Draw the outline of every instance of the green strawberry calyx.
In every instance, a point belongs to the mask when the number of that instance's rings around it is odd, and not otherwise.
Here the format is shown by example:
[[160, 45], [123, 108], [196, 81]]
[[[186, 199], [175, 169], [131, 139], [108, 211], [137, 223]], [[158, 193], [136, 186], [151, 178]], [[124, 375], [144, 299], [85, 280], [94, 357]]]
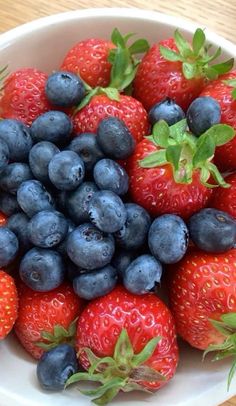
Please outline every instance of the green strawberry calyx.
[[233, 88], [231, 94], [233, 99], [236, 100], [236, 79], [231, 79], [223, 81], [225, 84]]
[[220, 320], [214, 320], [210, 319], [210, 321], [215, 328], [224, 336], [226, 337], [222, 344], [213, 344], [208, 347], [205, 351], [203, 355], [203, 360], [209, 352], [216, 352], [216, 354], [212, 360], [213, 361], [217, 361], [221, 360], [225, 358], [232, 357], [233, 361], [228, 375], [227, 388], [229, 390], [233, 377], [236, 371], [236, 313], [232, 312], [233, 313], [228, 313], [221, 315]]
[[48, 351], [54, 348], [60, 344], [65, 343], [69, 344], [73, 346], [74, 346], [76, 331], [76, 326], [78, 318], [77, 318], [69, 325], [68, 329], [67, 329], [60, 325], [55, 325], [52, 333], [46, 331], [42, 331], [41, 333], [41, 337], [42, 341], [36, 342], [35, 345], [40, 348], [46, 351]]
[[183, 36], [177, 28], [174, 34], [174, 38], [177, 49], [177, 51], [172, 50], [169, 48], [160, 45], [160, 54], [167, 60], [173, 62], [182, 62], [182, 72], [186, 79], [190, 79], [204, 77], [210, 80], [218, 78], [219, 75], [229, 72], [232, 68], [234, 63], [233, 57], [226, 61], [215, 64], [211, 63], [221, 55], [221, 47], [217, 48], [213, 53], [208, 52], [212, 49], [211, 45], [206, 44], [206, 37], [204, 32], [200, 27], [194, 33], [191, 44]]
[[[221, 146], [233, 139], [235, 132], [231, 126], [223, 124], [218, 124], [214, 125], [199, 137], [196, 137], [187, 130], [187, 121], [184, 119], [169, 127], [167, 123], [163, 120], [158, 121], [153, 127], [153, 131], [152, 135], [145, 137], [157, 147], [156, 151], [148, 155], [139, 161], [139, 165], [144, 168], [152, 168], [169, 164], [172, 166], [174, 179], [176, 183], [191, 184], [193, 180], [193, 174], [197, 169], [200, 173], [200, 182], [207, 187], [211, 188], [219, 186], [225, 187], [229, 187], [216, 166], [212, 161], [217, 146]], [[214, 178], [214, 183], [209, 183], [210, 178]]]
[[120, 391], [129, 392], [133, 390], [139, 390], [151, 393], [151, 390], [145, 388], [142, 382], [158, 382], [166, 379], [164, 375], [157, 371], [149, 367], [146, 363], [152, 356], [157, 346], [161, 339], [161, 337], [154, 338], [149, 341], [140, 353], [135, 354], [130, 340], [127, 331], [123, 329], [116, 343], [113, 356], [109, 356], [102, 358], [98, 357], [88, 348], [82, 348], [78, 355], [85, 354], [89, 361], [90, 366], [87, 372], [79, 372], [71, 376], [66, 383], [66, 387], [74, 383], [81, 381], [88, 381], [100, 383], [100, 387], [90, 390], [80, 390], [81, 393], [90, 396], [94, 396], [93, 403], [100, 405], [104, 405], [111, 401]]

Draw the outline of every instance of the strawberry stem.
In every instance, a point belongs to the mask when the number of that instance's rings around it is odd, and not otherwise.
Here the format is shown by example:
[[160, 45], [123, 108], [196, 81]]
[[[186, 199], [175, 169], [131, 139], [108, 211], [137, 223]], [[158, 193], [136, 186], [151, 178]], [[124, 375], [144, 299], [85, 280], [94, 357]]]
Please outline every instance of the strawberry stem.
[[43, 340], [36, 343], [34, 344], [45, 351], [48, 351], [54, 348], [60, 344], [65, 343], [69, 344], [73, 346], [74, 344], [75, 337], [76, 331], [76, 326], [78, 318], [76, 318], [69, 326], [67, 330], [63, 326], [59, 325], [55, 325], [53, 330], [53, 334], [46, 331], [42, 331], [41, 334], [41, 338]]

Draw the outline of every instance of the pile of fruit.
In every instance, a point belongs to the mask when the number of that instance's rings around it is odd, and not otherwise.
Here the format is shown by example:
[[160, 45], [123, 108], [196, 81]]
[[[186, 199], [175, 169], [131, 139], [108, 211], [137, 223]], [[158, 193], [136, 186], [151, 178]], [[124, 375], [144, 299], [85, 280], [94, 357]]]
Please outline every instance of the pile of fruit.
[[[231, 356], [233, 361], [228, 380], [229, 385], [236, 369], [236, 76], [232, 60], [214, 63], [220, 55], [220, 49], [212, 51], [201, 29], [197, 29], [190, 45], [177, 29], [174, 36], [150, 47], [145, 38], [131, 42], [131, 33], [124, 36], [115, 28], [110, 40], [92, 38], [81, 41], [71, 48], [58, 68], [49, 75], [34, 68], [22, 68], [6, 76], [6, 68], [1, 69], [0, 118], [0, 341], [12, 330], [26, 351], [38, 360], [37, 377], [43, 389], [60, 391], [71, 384], [85, 380], [100, 383], [95, 389], [82, 392], [94, 397], [94, 402], [99, 405], [107, 404], [121, 391], [143, 390], [151, 394], [166, 384], [175, 374], [179, 358], [177, 334], [194, 347], [208, 352], [215, 351], [215, 360]], [[166, 292], [165, 302], [158, 296], [163, 287]]]

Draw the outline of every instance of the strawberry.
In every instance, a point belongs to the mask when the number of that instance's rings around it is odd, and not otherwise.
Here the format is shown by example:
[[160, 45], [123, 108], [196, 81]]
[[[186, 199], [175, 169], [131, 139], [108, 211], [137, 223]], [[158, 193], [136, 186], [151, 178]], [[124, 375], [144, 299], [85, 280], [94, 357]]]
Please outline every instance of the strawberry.
[[92, 87], [100, 86], [105, 87], [109, 85], [110, 79], [110, 75], [112, 66], [108, 59], [109, 53], [115, 46], [111, 41], [98, 38], [91, 38], [86, 40], [81, 41], [76, 44], [69, 50], [62, 63], [60, 70], [69, 71], [79, 75], [86, 83]]
[[76, 343], [80, 362], [88, 372], [72, 375], [67, 382], [67, 385], [82, 380], [99, 381], [102, 386], [87, 393], [98, 397], [93, 401], [97, 404], [104, 404], [111, 400], [119, 391], [144, 390], [153, 392], [165, 385], [174, 374], [178, 361], [178, 349], [176, 340], [175, 327], [171, 313], [164, 303], [154, 294], [149, 294], [137, 296], [127, 291], [122, 286], [118, 286], [110, 293], [89, 303], [81, 315], [78, 321]]
[[0, 270], [0, 340], [4, 339], [12, 329], [17, 317], [18, 307], [18, 296], [16, 287], [13, 278], [3, 270]]
[[0, 227], [1, 227], [5, 225], [6, 225], [7, 221], [7, 217], [1, 212], [0, 213]]
[[[131, 96], [123, 95], [116, 95], [115, 100], [104, 94], [100, 94], [92, 97], [87, 105], [86, 105], [73, 116], [74, 132], [78, 135], [83, 132], [96, 132], [99, 122], [104, 118], [111, 116], [117, 117], [123, 120], [138, 143], [144, 136], [148, 134], [149, 126], [147, 113], [142, 104]], [[108, 94], [109, 96], [109, 89]]]
[[213, 191], [212, 197], [210, 202], [210, 206], [228, 213], [236, 219], [236, 173], [226, 176], [225, 181], [231, 186], [228, 188], [221, 188], [221, 187]]
[[143, 58], [138, 68], [134, 83], [134, 97], [141, 101], [145, 108], [148, 110], [156, 103], [167, 97], [174, 99], [185, 111], [192, 101], [199, 95], [207, 80], [216, 78], [220, 74], [228, 72], [233, 67], [233, 59], [216, 65], [208, 65], [220, 55], [220, 48], [212, 55], [208, 55], [208, 51], [210, 47], [205, 45], [206, 38], [204, 33], [201, 29], [197, 29], [193, 37], [191, 46], [177, 29], [173, 37], [153, 45]]
[[[216, 186], [216, 181], [224, 187], [227, 186], [215, 165], [211, 162], [216, 145], [220, 145], [235, 136], [232, 128], [228, 126], [217, 125], [212, 127], [198, 138], [186, 132], [186, 120], [183, 120], [170, 127], [164, 121], [160, 121], [153, 127], [153, 134], [140, 142], [137, 146], [133, 154], [128, 160], [127, 169], [130, 176], [130, 195], [133, 200], [148, 210], [151, 215], [156, 216], [167, 213], [172, 213], [177, 214], [186, 219], [194, 213], [206, 206], [212, 193], [211, 188]], [[214, 179], [214, 183], [209, 183], [212, 176]]]
[[[202, 91], [201, 96], [209, 96], [213, 98], [219, 102], [221, 109], [221, 122], [232, 126], [236, 131], [236, 90], [232, 90], [232, 86], [235, 82], [236, 87], [236, 70], [222, 76], [218, 79], [213, 81], [206, 86]], [[224, 145], [217, 148], [215, 156], [215, 162], [221, 171], [236, 170], [236, 136], [231, 141]]]
[[3, 118], [11, 118], [18, 119], [29, 125], [41, 114], [51, 109], [51, 107], [45, 95], [45, 84], [47, 79], [47, 75], [39, 70], [34, 68], [22, 68], [9, 75], [5, 81], [0, 99], [0, 116]]
[[[236, 348], [235, 344], [236, 332], [236, 248], [224, 253], [215, 255], [197, 250], [190, 251], [175, 267], [169, 274], [169, 295], [171, 307], [176, 323], [178, 334], [192, 346], [207, 352], [212, 351], [219, 351], [214, 358], [217, 360], [232, 355], [234, 356], [234, 371], [235, 369], [235, 358]], [[233, 375], [230, 373], [228, 383], [229, 385]]]
[[20, 285], [19, 313], [17, 321], [15, 325], [15, 332], [19, 340], [28, 353], [30, 353], [34, 358], [39, 359], [45, 349], [50, 349], [62, 342], [67, 342], [72, 340], [75, 326], [73, 322], [78, 316], [82, 307], [82, 301], [74, 292], [72, 286], [65, 282], [61, 286], [49, 292], [38, 292], [34, 291], [22, 284]]

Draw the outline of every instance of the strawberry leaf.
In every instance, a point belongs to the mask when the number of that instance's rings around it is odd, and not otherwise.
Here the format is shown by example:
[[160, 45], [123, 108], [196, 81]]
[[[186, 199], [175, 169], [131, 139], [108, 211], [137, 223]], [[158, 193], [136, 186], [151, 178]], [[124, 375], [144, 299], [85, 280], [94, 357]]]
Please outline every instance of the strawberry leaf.
[[218, 75], [224, 74], [230, 71], [234, 65], [234, 58], [232, 58], [224, 62], [217, 64], [213, 65], [214, 70], [218, 73]]
[[131, 55], [136, 54], [144, 53], [148, 51], [149, 47], [148, 41], [145, 39], [140, 39], [136, 41], [128, 48]]
[[193, 51], [195, 56], [198, 56], [204, 45], [206, 40], [205, 34], [203, 30], [199, 28], [195, 31], [192, 41], [192, 45]]
[[199, 138], [197, 142], [197, 149], [193, 157], [193, 165], [196, 166], [201, 163], [203, 163], [214, 155], [215, 149], [215, 144], [214, 139], [211, 134], [202, 134]]
[[[221, 321], [212, 319], [209, 319], [209, 320], [214, 327], [220, 332], [224, 335], [227, 336], [231, 335], [231, 333], [233, 332], [226, 328], [228, 327]], [[222, 315], [221, 318], [222, 320]]]
[[139, 165], [144, 168], [152, 168], [154, 167], [163, 165], [167, 163], [166, 154], [166, 150], [160, 150], [156, 152], [154, 152], [152, 153], [143, 159], [139, 161]]
[[114, 45], [119, 46], [123, 48], [125, 48], [125, 41], [123, 37], [117, 28], [115, 28], [112, 33], [111, 35], [111, 39]]
[[233, 139], [235, 135], [235, 131], [234, 130], [231, 126], [224, 124], [216, 124], [209, 129], [203, 134], [205, 138], [206, 137], [212, 137], [215, 143], [215, 146], [219, 146], [223, 145]]
[[183, 73], [186, 79], [191, 79], [197, 76], [197, 69], [196, 65], [191, 63], [185, 62], [184, 62], [182, 66]]
[[159, 47], [161, 55], [167, 60], [172, 62], [179, 61], [183, 61], [183, 57], [178, 53], [168, 48], [163, 47], [165, 46], [160, 45], [160, 47]]
[[109, 99], [113, 100], [118, 101], [120, 100], [120, 96], [119, 91], [115, 88], [108, 87], [106, 88], [100, 88], [100, 90], [98, 94], [105, 94]]
[[187, 128], [187, 121], [186, 119], [182, 119], [173, 125], [169, 127], [170, 136], [175, 140], [180, 142], [183, 138], [183, 133], [184, 135]]
[[226, 183], [224, 179], [218, 169], [213, 163], [210, 162], [206, 165], [208, 165], [208, 168], [215, 181], [216, 181], [219, 186], [226, 188], [230, 187], [230, 185]]
[[228, 326], [236, 330], [236, 313], [232, 312], [232, 313], [223, 314], [221, 317], [221, 320]]
[[174, 34], [174, 36], [175, 42], [181, 56], [186, 59], [193, 56], [193, 52], [190, 45], [186, 39], [183, 36], [178, 29], [177, 29]]
[[166, 157], [167, 161], [173, 165], [175, 173], [179, 168], [181, 154], [182, 150], [182, 146], [180, 145], [177, 145], [173, 146], [168, 146], [166, 150]]
[[217, 79], [218, 75], [217, 71], [213, 68], [215, 67], [207, 66], [209, 67], [205, 67], [203, 70], [204, 73], [206, 78], [210, 80], [212, 80]]
[[233, 378], [236, 371], [236, 356], [229, 372], [227, 386], [227, 390], [229, 390], [230, 386], [231, 383]]
[[164, 148], [168, 147], [169, 143], [168, 144], [169, 135], [170, 133], [168, 124], [163, 120], [161, 120], [155, 124], [153, 128], [153, 139], [155, 144], [159, 146]]
[[232, 92], [232, 97], [235, 101], [236, 99], [236, 89], [233, 89]]
[[139, 354], [135, 354], [133, 357], [132, 361], [132, 365], [133, 367], [137, 367], [142, 364], [150, 358], [153, 354], [157, 346], [161, 339], [161, 337], [159, 336], [150, 340]]

